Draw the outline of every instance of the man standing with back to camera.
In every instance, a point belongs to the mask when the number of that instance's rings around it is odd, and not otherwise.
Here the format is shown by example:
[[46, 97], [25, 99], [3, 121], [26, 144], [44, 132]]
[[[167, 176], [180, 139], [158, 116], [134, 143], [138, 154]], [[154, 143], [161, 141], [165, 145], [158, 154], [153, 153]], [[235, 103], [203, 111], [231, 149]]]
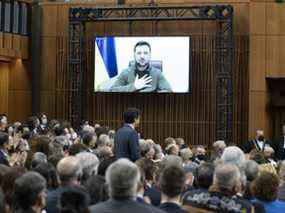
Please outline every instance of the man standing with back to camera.
[[129, 108], [128, 110], [123, 113], [124, 121], [124, 125], [116, 132], [114, 140], [115, 146], [115, 154], [117, 159], [122, 158], [127, 158], [132, 161], [134, 162], [140, 158], [140, 154], [139, 141], [138, 133], [136, 132], [135, 127], [139, 125], [140, 119], [140, 113], [138, 109], [134, 108]]
[[151, 47], [149, 43], [145, 41], [141, 41], [135, 44], [134, 50], [134, 54], [135, 64], [126, 69], [121, 72], [116, 80], [112, 86], [110, 90], [116, 92], [172, 92], [171, 86], [164, 76], [160, 70], [152, 66], [150, 62], [151, 56]]

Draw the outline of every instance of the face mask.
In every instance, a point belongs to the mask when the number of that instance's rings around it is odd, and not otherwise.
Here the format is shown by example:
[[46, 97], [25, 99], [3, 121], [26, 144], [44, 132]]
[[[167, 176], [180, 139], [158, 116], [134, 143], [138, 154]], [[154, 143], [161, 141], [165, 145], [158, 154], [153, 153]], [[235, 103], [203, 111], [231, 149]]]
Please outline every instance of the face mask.
[[43, 125], [47, 124], [47, 119], [42, 119], [42, 124], [45, 124]]
[[201, 161], [206, 159], [206, 156], [202, 154], [200, 154], [196, 156], [200, 161]]
[[264, 136], [259, 136], [258, 139], [259, 141], [263, 141], [264, 140]]

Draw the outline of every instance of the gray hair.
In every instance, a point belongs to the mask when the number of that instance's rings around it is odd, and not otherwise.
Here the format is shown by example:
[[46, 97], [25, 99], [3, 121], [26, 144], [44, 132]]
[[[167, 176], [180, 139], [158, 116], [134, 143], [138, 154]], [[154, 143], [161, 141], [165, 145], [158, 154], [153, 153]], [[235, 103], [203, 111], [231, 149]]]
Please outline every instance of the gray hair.
[[190, 160], [188, 159], [192, 158], [193, 154], [190, 148], [185, 148], [180, 150], [180, 155], [182, 159], [184, 162]]
[[222, 189], [234, 190], [232, 189], [240, 182], [241, 178], [241, 174], [238, 168], [238, 167], [233, 164], [219, 164], [215, 169], [213, 181], [213, 184], [217, 186]]
[[44, 153], [40, 152], [35, 152], [37, 153], [34, 153], [32, 158], [31, 165], [32, 168], [35, 168], [38, 164], [43, 163], [47, 163], [47, 157]]
[[98, 166], [99, 164], [99, 160], [96, 155], [91, 153], [85, 152], [81, 152], [76, 155], [76, 157], [78, 160], [82, 169], [82, 181], [87, 181], [90, 176], [98, 174], [97, 173]]
[[109, 136], [105, 134], [101, 134], [98, 139], [96, 143], [98, 147], [99, 146], [105, 146], [109, 144], [110, 144], [110, 140]]
[[79, 162], [78, 158], [77, 158], [74, 156], [69, 156], [60, 160], [57, 165], [57, 169], [61, 182], [66, 183], [67, 183], [75, 179], [78, 179], [81, 175], [82, 173], [82, 169]]
[[161, 168], [162, 170], [167, 167], [172, 165], [181, 166], [182, 168], [183, 164], [181, 157], [174, 155], [167, 155], [161, 162], [159, 166], [160, 166], [160, 170]]
[[229, 163], [235, 165], [240, 169], [242, 170], [244, 167], [245, 157], [244, 153], [239, 147], [235, 146], [228, 146], [230, 147], [226, 147], [221, 157], [221, 158], [225, 164]]
[[252, 181], [258, 176], [259, 170], [259, 166], [255, 161], [251, 160], [246, 160], [244, 166], [244, 170], [246, 177], [248, 181]]
[[109, 192], [109, 196], [112, 198], [119, 200], [134, 199], [136, 196], [137, 188], [140, 181], [140, 172], [138, 166], [132, 162], [127, 159], [119, 159], [109, 166], [106, 173], [106, 182], [108, 186]]
[[46, 189], [46, 180], [39, 173], [35, 172], [27, 172], [20, 177], [16, 179], [15, 184], [13, 198], [14, 196], [14, 201], [19, 208], [24, 209], [28, 209], [35, 205], [38, 200], [39, 196], [39, 195], [42, 191]]

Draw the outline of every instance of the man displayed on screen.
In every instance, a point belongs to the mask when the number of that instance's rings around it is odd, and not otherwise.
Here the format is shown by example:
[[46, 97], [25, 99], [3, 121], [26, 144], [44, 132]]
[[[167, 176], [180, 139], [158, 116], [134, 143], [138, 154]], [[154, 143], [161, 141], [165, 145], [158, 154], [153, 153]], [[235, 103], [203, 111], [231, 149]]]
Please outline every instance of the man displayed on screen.
[[149, 43], [144, 41], [141, 41], [135, 44], [134, 51], [134, 57], [135, 61], [134, 65], [131, 65], [126, 69], [121, 72], [112, 86], [110, 90], [116, 92], [173, 92], [169, 83], [163, 75], [161, 70], [156, 68], [151, 65], [151, 47]]

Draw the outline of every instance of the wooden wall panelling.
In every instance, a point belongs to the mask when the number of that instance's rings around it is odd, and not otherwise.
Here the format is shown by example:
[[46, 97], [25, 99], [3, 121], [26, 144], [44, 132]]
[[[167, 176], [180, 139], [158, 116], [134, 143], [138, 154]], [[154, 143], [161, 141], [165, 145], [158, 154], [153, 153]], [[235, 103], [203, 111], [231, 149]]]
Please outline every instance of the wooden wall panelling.
[[9, 67], [9, 102], [8, 100], [9, 108], [9, 121], [13, 122], [16, 121], [25, 121], [27, 117], [31, 115], [31, 83], [30, 85], [31, 79], [30, 66], [29, 62], [21, 60], [22, 59], [17, 59], [10, 62]]
[[250, 2], [250, 21], [249, 19], [250, 25], [250, 34], [253, 35], [265, 35], [266, 31], [266, 3], [262, 2]]
[[56, 72], [56, 64], [57, 56], [56, 51], [57, 53], [57, 49], [56, 36], [52, 37], [44, 36], [46, 37], [42, 37], [42, 53], [41, 70], [41, 74], [42, 90], [54, 90], [55, 86]]
[[10, 90], [9, 93], [9, 110], [8, 108], [9, 114], [8, 112], [9, 118], [9, 122], [22, 121], [26, 121], [27, 117], [30, 116], [31, 116], [31, 91], [25, 90]]
[[266, 76], [269, 77], [285, 77], [285, 67], [284, 63], [285, 53], [285, 35], [267, 35], [266, 38]]
[[[98, 122], [104, 125], [108, 125], [112, 128], [118, 128], [122, 122], [122, 112], [128, 107], [133, 106], [142, 109], [142, 123], [139, 130], [143, 136], [152, 138], [156, 141], [162, 143], [165, 137], [169, 136], [180, 137], [184, 137], [187, 142], [193, 144], [201, 144], [210, 145], [213, 141], [215, 137], [215, 128], [216, 112], [215, 75], [214, 71], [215, 57], [215, 39], [211, 33], [217, 25], [213, 23], [208, 24], [180, 22], [178, 27], [177, 22], [158, 22], [158, 34], [166, 35], [171, 32], [175, 35], [187, 35], [191, 34], [193, 39], [192, 54], [192, 89], [191, 94], [102, 94], [93, 92], [93, 49], [94, 29], [98, 35], [128, 35], [129, 29], [128, 23], [112, 22], [107, 23], [91, 24], [87, 24], [87, 78], [87, 92], [86, 117], [95, 123]], [[57, 4], [56, 39], [53, 34], [51, 37], [43, 37], [43, 43], [49, 44], [46, 40], [56, 40], [56, 53], [55, 67], [49, 68], [56, 70], [52, 75], [47, 74], [48, 79], [56, 78], [55, 84], [56, 92], [50, 88], [42, 92], [43, 96], [42, 105], [44, 107], [57, 117], [66, 118], [66, 109], [68, 109], [68, 100], [66, 97], [69, 91], [68, 84], [63, 82], [68, 82], [68, 37], [64, 35], [69, 27], [59, 20], [64, 18], [67, 13], [63, 13], [67, 9]], [[245, 111], [247, 110], [248, 95], [245, 91], [248, 84], [246, 73], [248, 69], [248, 52], [240, 48], [248, 48], [248, 37], [237, 37], [237, 49], [235, 53], [235, 58], [237, 59], [234, 84], [237, 89], [235, 95], [235, 101], [240, 102], [235, 109], [235, 119], [234, 123], [235, 127], [235, 142], [247, 136], [239, 129], [246, 121]], [[154, 24], [146, 22], [145, 25], [133, 22], [135, 30], [134, 35], [145, 35], [154, 34]], [[244, 33], [244, 24], [239, 32]], [[55, 61], [51, 57], [49, 61]], [[243, 4], [240, 8], [244, 8]], [[44, 54], [48, 55], [52, 52]], [[54, 94], [56, 98], [52, 98]]]
[[27, 36], [21, 36], [21, 42], [20, 40], [21, 44], [20, 43], [21, 51], [21, 58], [24, 59], [28, 59], [29, 57], [29, 37]]
[[8, 96], [9, 78], [9, 65], [8, 63], [0, 62], [0, 113], [4, 113], [8, 114]]
[[275, 2], [269, 2], [267, 3], [266, 4], [266, 34], [269, 35], [285, 35], [285, 5], [283, 4], [279, 4]]
[[20, 59], [17, 59], [10, 62], [9, 67], [10, 71], [9, 72], [9, 91], [18, 90], [26, 91], [30, 91], [31, 89], [31, 83], [30, 85], [31, 77], [31, 73], [29, 69], [29, 63]]
[[266, 37], [264, 36], [257, 36], [254, 35], [250, 36], [250, 58], [249, 79], [249, 89], [255, 91], [266, 91], [266, 84], [265, 80], [266, 68], [266, 58], [265, 60], [266, 54]]
[[60, 21], [62, 17], [58, 16], [57, 5], [44, 5], [44, 7], [42, 7], [42, 36], [53, 36], [53, 37], [57, 35], [57, 22], [58, 18]]

